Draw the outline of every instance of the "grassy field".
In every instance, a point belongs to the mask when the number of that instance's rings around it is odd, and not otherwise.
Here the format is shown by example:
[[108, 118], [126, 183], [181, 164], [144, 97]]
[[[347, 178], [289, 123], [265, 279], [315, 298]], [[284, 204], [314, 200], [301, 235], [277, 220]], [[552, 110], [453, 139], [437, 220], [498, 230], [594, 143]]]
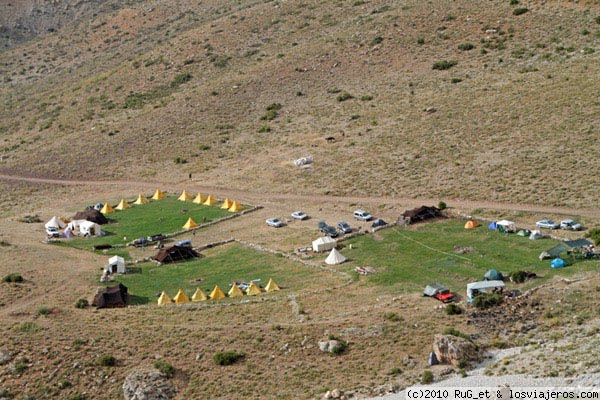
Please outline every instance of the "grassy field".
[[131, 274], [118, 276], [118, 280], [126, 285], [133, 296], [133, 304], [153, 303], [156, 299], [156, 295], [165, 290], [172, 298], [180, 288], [185, 291], [190, 298], [198, 287], [208, 295], [217, 284], [226, 294], [230, 288], [229, 284], [234, 281], [239, 283], [256, 279], [260, 279], [259, 286], [265, 287], [271, 277], [284, 290], [295, 293], [308, 291], [323, 287], [329, 287], [341, 283], [343, 277], [310, 268], [276, 255], [260, 252], [238, 244], [232, 244], [206, 250], [199, 259], [173, 264], [165, 264], [161, 266], [151, 263], [141, 264], [141, 274]]
[[[369, 285], [388, 287], [384, 290], [408, 292], [422, 289], [426, 284], [438, 282], [446, 285], [459, 293], [464, 293], [466, 283], [482, 279], [487, 270], [496, 269], [505, 274], [515, 271], [524, 270], [535, 272], [541, 279], [535, 280], [534, 285], [544, 282], [556, 274], [567, 275], [597, 268], [597, 261], [579, 261], [575, 265], [558, 270], [551, 269], [549, 260], [540, 261], [538, 257], [541, 252], [554, 246], [558, 241], [551, 239], [530, 240], [513, 234], [505, 235], [489, 230], [484, 226], [469, 230], [464, 229], [464, 222], [459, 219], [435, 223], [425, 224], [410, 228], [394, 227], [380, 231], [373, 235], [365, 235], [349, 240], [346, 244], [352, 244], [353, 249], [346, 248], [341, 252], [350, 258], [350, 262], [339, 266], [351, 271], [357, 266], [371, 266], [376, 269], [376, 273], [369, 275], [367, 281]], [[474, 251], [464, 254], [456, 254], [453, 246], [472, 247]]]
[[96, 244], [123, 244], [125, 236], [128, 241], [161, 233], [165, 234], [180, 231], [188, 218], [192, 218], [196, 223], [200, 224], [231, 215], [228, 211], [220, 208], [220, 203], [212, 206], [199, 205], [191, 202], [179, 202], [176, 197], [168, 197], [165, 199], [141, 205], [134, 205], [129, 209], [108, 214], [109, 224], [102, 225], [102, 231], [107, 232], [105, 236], [89, 238], [78, 237], [60, 242], [69, 246], [89, 250]]

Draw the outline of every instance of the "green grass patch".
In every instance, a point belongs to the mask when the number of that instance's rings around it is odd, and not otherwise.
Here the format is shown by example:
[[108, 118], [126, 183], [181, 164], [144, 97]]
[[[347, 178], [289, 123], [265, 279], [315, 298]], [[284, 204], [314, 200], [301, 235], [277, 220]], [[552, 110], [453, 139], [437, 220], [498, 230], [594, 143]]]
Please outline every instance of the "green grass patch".
[[329, 272], [317, 270], [278, 256], [268, 253], [260, 252], [239, 244], [234, 243], [206, 250], [201, 258], [185, 262], [158, 266], [152, 263], [140, 264], [142, 272], [138, 274], [121, 275], [116, 278], [128, 287], [128, 292], [133, 295], [131, 303], [137, 304], [152, 303], [156, 301], [156, 295], [164, 291], [172, 297], [182, 288], [190, 298], [198, 287], [209, 294], [216, 284], [226, 293], [230, 290], [229, 284], [233, 281], [239, 282], [260, 279], [259, 285], [265, 286], [271, 277], [283, 290], [288, 289], [294, 292], [309, 290], [319, 287], [329, 287], [339, 283], [343, 278]]

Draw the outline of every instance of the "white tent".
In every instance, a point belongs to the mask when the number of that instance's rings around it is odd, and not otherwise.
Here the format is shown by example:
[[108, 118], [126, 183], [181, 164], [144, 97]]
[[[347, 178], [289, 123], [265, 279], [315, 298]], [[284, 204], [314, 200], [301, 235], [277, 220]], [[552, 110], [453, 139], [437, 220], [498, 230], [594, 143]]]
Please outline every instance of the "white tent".
[[99, 224], [89, 221], [85, 220], [80, 222], [79, 227], [79, 232], [85, 236], [101, 236], [102, 234], [101, 228]]
[[541, 231], [537, 230], [533, 230], [530, 235], [529, 238], [529, 239], [534, 240], [542, 238], [542, 234]]
[[504, 282], [499, 280], [492, 280], [488, 281], [475, 282], [467, 284], [467, 295], [470, 300], [478, 293], [487, 293], [499, 288], [501, 289], [505, 287]]
[[516, 226], [514, 222], [506, 220], [500, 220], [502, 221], [497, 221], [496, 224], [497, 226], [501, 226], [503, 227], [505, 231], [516, 231]]
[[325, 262], [330, 265], [334, 265], [342, 263], [346, 261], [347, 261], [347, 257], [344, 256], [340, 253], [334, 248], [333, 248], [330, 253]]
[[56, 216], [53, 216], [51, 220], [50, 220], [45, 224], [45, 228], [54, 227], [58, 229], [61, 229], [66, 227], [66, 224]]
[[66, 238], [73, 238], [74, 235], [73, 234], [72, 230], [68, 228], [64, 228], [66, 229], [63, 232], [63, 237]]
[[321, 252], [329, 250], [335, 247], [337, 244], [336, 240], [331, 238], [328, 236], [323, 236], [325, 237], [321, 237], [316, 240], [312, 242], [313, 251], [317, 252]]
[[108, 259], [108, 271], [111, 273], [119, 273], [123, 274], [126, 273], [125, 265], [125, 261], [123, 257], [118, 256], [114, 256]]
[[87, 220], [72, 220], [72, 221], [68, 223], [67, 228], [73, 232], [74, 233], [79, 232], [80, 230], [80, 225], [85, 222], [87, 222]]

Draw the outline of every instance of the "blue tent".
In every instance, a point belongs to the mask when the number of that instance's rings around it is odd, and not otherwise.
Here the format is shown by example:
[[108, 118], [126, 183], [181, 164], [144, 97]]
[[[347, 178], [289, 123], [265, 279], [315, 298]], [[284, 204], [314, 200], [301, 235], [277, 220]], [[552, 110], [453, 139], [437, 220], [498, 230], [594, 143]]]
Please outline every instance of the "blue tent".
[[494, 221], [489, 224], [488, 229], [492, 230], [496, 230], [497, 229], [497, 225], [495, 221]]
[[552, 260], [550, 264], [551, 266], [551, 268], [561, 268], [567, 266], [567, 264], [563, 259], [559, 258], [556, 258]]

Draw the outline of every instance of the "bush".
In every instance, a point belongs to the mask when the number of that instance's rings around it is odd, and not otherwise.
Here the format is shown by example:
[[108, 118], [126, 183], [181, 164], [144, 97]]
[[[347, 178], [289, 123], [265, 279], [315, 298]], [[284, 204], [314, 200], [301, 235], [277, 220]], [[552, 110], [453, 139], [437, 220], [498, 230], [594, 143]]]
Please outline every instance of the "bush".
[[174, 159], [174, 163], [177, 164], [186, 164], [187, 162], [188, 161], [184, 158], [179, 157], [175, 157]]
[[171, 87], [176, 87], [189, 81], [192, 79], [192, 75], [188, 73], [183, 73], [176, 75], [174, 79], [171, 83]]
[[502, 303], [503, 299], [501, 294], [497, 293], [491, 293], [489, 294], [482, 294], [476, 297], [473, 302], [474, 306], [481, 309], [485, 309], [493, 307], [498, 305]]
[[260, 117], [260, 120], [265, 120], [270, 121], [275, 119], [278, 115], [277, 111], [273, 109], [269, 109], [266, 114]]
[[262, 126], [261, 126], [258, 132], [260, 133], [264, 133], [272, 131], [271, 130], [271, 129], [269, 125], [264, 125]]
[[513, 15], [517, 16], [520, 15], [524, 14], [529, 11], [527, 8], [521, 7], [523, 8], [517, 8], [513, 10]]
[[369, 101], [373, 99], [373, 96], [369, 95], [363, 95], [361, 98], [362, 101]]
[[97, 364], [101, 366], [115, 366], [117, 361], [113, 356], [106, 354], [104, 355], [103, 355], [98, 359]]
[[159, 360], [154, 363], [154, 367], [159, 371], [164, 374], [168, 377], [172, 377], [173, 376], [175, 372], [175, 368], [169, 363], [165, 361]]
[[441, 201], [438, 204], [438, 208], [441, 210], [445, 210], [447, 208], [447, 204], [445, 202]]
[[511, 272], [509, 276], [512, 282], [517, 283], [521, 283], [525, 282], [526, 278], [526, 272], [524, 271], [514, 271], [516, 272]]
[[244, 358], [245, 355], [242, 353], [238, 353], [234, 350], [228, 350], [230, 351], [225, 351], [217, 353], [212, 357], [214, 361], [217, 365], [226, 366], [231, 365]]
[[595, 22], [598, 24], [600, 24], [600, 16], [599, 16], [595, 18]]
[[282, 107], [283, 106], [279, 103], [273, 103], [269, 105], [266, 108], [267, 111], [273, 110], [276, 111], [281, 109]]
[[510, 0], [510, 5], [517, 5], [519, 4], [519, 0]]
[[53, 311], [49, 308], [44, 306], [44, 307], [39, 308], [37, 312], [38, 315], [50, 315], [52, 312]]
[[469, 43], [462, 43], [464, 44], [460, 44], [458, 47], [459, 50], [466, 51], [474, 49], [476, 47], [473, 44]]
[[349, 93], [345, 91], [337, 96], [337, 100], [338, 102], [342, 102], [352, 98], [354, 97]]
[[81, 298], [76, 301], [75, 306], [76, 308], [83, 309], [87, 308], [89, 305], [89, 304], [88, 300]]
[[12, 273], [3, 277], [2, 282], [13, 282], [11, 283], [19, 282], [23, 282], [23, 278], [20, 274]]
[[434, 380], [434, 376], [432, 372], [428, 370], [424, 370], [421, 377], [421, 383], [424, 384], [428, 384], [433, 382]]
[[447, 70], [453, 67], [453, 66], [457, 65], [457, 61], [449, 61], [445, 60], [443, 61], [439, 61], [434, 63], [432, 67], [433, 70]]
[[456, 84], [462, 82], [462, 79], [460, 78], [452, 78], [451, 81], [452, 84]]
[[454, 303], [451, 303], [446, 306], [445, 311], [447, 315], [458, 315], [462, 314], [462, 309], [458, 305]]
[[382, 315], [383, 319], [396, 322], [397, 321], [402, 321], [403, 319], [403, 318], [399, 316], [394, 312], [387, 312]]
[[593, 240], [596, 246], [600, 245], [600, 228], [594, 228], [590, 230], [585, 236]]

